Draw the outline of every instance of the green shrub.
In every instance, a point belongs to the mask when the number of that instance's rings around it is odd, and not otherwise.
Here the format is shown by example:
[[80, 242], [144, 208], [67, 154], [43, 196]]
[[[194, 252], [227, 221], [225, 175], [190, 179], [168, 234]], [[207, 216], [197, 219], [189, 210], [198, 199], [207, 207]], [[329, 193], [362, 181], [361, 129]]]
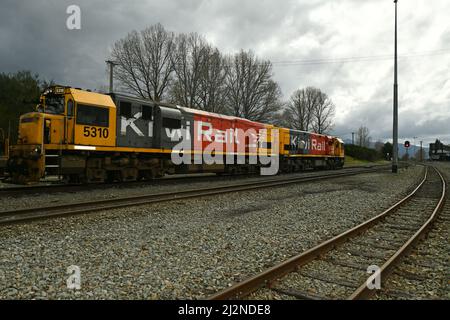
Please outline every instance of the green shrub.
[[382, 158], [380, 154], [376, 150], [368, 148], [355, 145], [347, 144], [349, 145], [345, 145], [345, 154], [350, 156], [356, 159], [370, 161], [376, 161], [381, 159]]

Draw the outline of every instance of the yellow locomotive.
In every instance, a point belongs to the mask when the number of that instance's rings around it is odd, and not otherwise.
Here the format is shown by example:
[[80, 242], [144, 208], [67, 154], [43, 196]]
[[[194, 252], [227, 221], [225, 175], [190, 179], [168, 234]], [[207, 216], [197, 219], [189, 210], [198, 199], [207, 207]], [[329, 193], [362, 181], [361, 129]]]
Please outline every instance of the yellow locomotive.
[[[112, 169], [118, 169], [125, 179], [137, 179], [137, 173], [115, 168], [111, 158], [117, 155], [110, 152], [123, 152], [134, 153], [134, 148], [116, 148], [116, 107], [111, 96], [68, 87], [54, 86], [44, 91], [36, 111], [22, 115], [20, 118], [18, 144], [12, 146], [10, 151], [9, 168], [13, 181], [21, 183], [38, 181], [47, 174], [63, 175], [73, 182], [102, 182], [107, 178], [103, 167], [109, 164]], [[118, 159], [121, 165], [127, 164], [131, 159]], [[96, 151], [99, 156], [89, 157], [89, 152]], [[104, 154], [111, 154], [105, 158]]]
[[58, 170], [61, 164], [61, 160], [68, 160], [62, 157], [64, 151], [74, 148], [77, 141], [85, 138], [80, 134], [83, 129], [76, 123], [75, 110], [75, 102], [100, 105], [102, 109], [104, 104], [109, 102], [112, 107], [112, 103], [102, 95], [88, 95], [83, 91], [70, 88], [58, 87], [50, 87], [42, 95], [36, 111], [22, 115], [20, 118], [18, 143], [12, 146], [10, 151], [9, 168], [14, 182], [38, 182], [45, 172], [59, 173]]

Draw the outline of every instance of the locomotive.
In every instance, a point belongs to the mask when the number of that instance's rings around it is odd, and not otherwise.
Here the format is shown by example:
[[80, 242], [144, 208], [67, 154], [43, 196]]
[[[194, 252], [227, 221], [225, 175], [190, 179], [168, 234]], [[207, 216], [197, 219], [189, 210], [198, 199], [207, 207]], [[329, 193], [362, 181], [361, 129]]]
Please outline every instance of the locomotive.
[[[167, 174], [212, 172], [218, 174], [257, 173], [267, 167], [267, 163], [253, 161], [262, 155], [275, 158], [279, 166], [274, 173], [300, 171], [308, 168], [339, 169], [344, 165], [344, 142], [337, 137], [277, 127], [237, 117], [217, 114], [175, 105], [147, 100], [116, 93], [104, 94], [63, 86], [51, 86], [43, 92], [35, 111], [20, 116], [18, 143], [11, 146], [7, 168], [14, 183], [33, 183], [48, 175], [57, 175], [69, 182], [76, 183], [101, 183], [107, 181], [129, 181], [161, 177]], [[202, 161], [202, 154], [208, 151], [213, 158], [225, 157], [227, 161]], [[192, 154], [193, 161], [180, 163], [173, 159]]]

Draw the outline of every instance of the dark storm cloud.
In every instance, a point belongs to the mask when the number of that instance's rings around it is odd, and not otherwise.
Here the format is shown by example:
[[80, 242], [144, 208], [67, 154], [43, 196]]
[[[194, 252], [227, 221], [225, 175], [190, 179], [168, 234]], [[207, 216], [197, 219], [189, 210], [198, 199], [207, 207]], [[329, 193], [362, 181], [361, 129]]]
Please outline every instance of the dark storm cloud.
[[4, 45], [0, 53], [0, 70], [4, 72], [11, 72], [21, 69], [27, 69], [40, 74], [47, 79], [52, 79], [60, 83], [70, 83], [76, 86], [85, 86], [95, 85], [103, 75], [103, 60], [102, 53], [107, 51], [94, 44], [103, 42], [104, 34], [92, 32], [99, 29], [96, 22], [103, 23], [95, 19], [91, 21], [89, 11], [82, 11], [82, 29], [70, 31], [66, 27], [66, 9], [70, 2], [64, 1], [51, 1], [43, 2], [35, 1], [26, 3], [19, 1], [8, 1], [3, 7], [0, 14], [1, 28], [5, 34], [1, 37]]
[[[139, 30], [159, 22], [173, 32], [199, 32], [225, 53], [234, 53], [242, 48], [253, 50], [260, 58], [273, 60], [275, 78], [280, 84], [286, 100], [295, 89], [310, 86], [319, 87], [331, 97], [337, 106], [336, 134], [348, 134], [362, 125], [368, 126], [374, 138], [385, 139], [391, 136], [393, 67], [391, 60], [362, 62], [284, 65], [279, 62], [329, 58], [356, 57], [391, 54], [393, 50], [393, 1], [368, 1], [346, 0], [325, 1], [315, 0], [258, 1], [180, 0], [121, 1], [53, 0], [24, 1], [2, 0], [0, 14], [0, 73], [27, 69], [60, 83], [84, 88], [97, 89], [107, 84], [105, 63], [114, 42], [133, 30]], [[436, 135], [449, 135], [448, 122], [450, 111], [450, 81], [448, 77], [450, 53], [433, 56], [400, 59], [399, 71], [400, 93], [400, 136], [419, 136], [433, 141]], [[399, 54], [417, 53], [440, 49], [450, 49], [450, 31], [447, 14], [450, 10], [450, 4], [446, 1], [411, 0], [399, 3]], [[66, 8], [73, 4], [81, 7], [81, 30], [67, 30], [66, 25]]]
[[[269, 35], [277, 34], [283, 39], [282, 25], [287, 21], [286, 13], [293, 1], [287, 1], [279, 5], [266, 1], [266, 3], [230, 1], [217, 2], [207, 1], [147, 1], [135, 2], [113, 1], [32, 1], [26, 2], [6, 0], [2, 4], [0, 19], [2, 46], [0, 53], [0, 71], [11, 72], [21, 69], [29, 69], [60, 82], [68, 81], [73, 85], [88, 87], [104, 84], [104, 60], [109, 56], [109, 49], [114, 42], [133, 30], [139, 30], [161, 21], [167, 29], [178, 32], [197, 32], [213, 39], [216, 45], [224, 51], [236, 51], [242, 48], [255, 50], [258, 44], [263, 44]], [[81, 7], [81, 30], [67, 30], [66, 25], [66, 9], [71, 3]], [[307, 30], [307, 21], [304, 17], [306, 10], [296, 16], [303, 22], [300, 29]], [[214, 35], [209, 33], [214, 30]]]
[[[156, 7], [147, 6], [142, 10], [138, 10], [127, 2], [99, 1], [30, 1], [26, 3], [22, 1], [7, 1], [2, 3], [2, 9], [0, 13], [0, 23], [2, 46], [0, 52], [0, 72], [12, 72], [22, 69], [29, 69], [57, 82], [85, 88], [97, 88], [106, 83], [105, 65], [104, 61], [109, 55], [109, 48], [114, 42], [134, 29], [141, 29], [158, 21], [152, 12], [157, 12]], [[70, 16], [66, 12], [67, 7], [72, 4], [77, 4], [81, 9], [81, 30], [68, 30], [66, 26], [66, 19]]]

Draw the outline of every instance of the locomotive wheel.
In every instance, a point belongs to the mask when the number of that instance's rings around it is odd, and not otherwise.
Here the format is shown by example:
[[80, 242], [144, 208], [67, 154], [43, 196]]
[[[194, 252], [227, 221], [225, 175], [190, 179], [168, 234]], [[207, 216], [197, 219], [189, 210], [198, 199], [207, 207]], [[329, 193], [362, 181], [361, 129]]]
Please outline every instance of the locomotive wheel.
[[113, 183], [115, 180], [115, 175], [114, 171], [107, 171], [106, 178], [106, 182], [109, 183]]
[[25, 184], [27, 183], [27, 179], [26, 178], [23, 174], [17, 173], [13, 173], [12, 176], [12, 183], [17, 184]]
[[120, 172], [120, 179], [118, 179], [122, 182], [127, 181], [136, 181], [138, 177], [138, 170], [134, 168], [123, 168]]
[[73, 184], [77, 184], [81, 182], [80, 180], [80, 176], [77, 174], [71, 174], [67, 176], [68, 183]]
[[102, 169], [89, 168], [86, 170], [86, 174], [87, 182], [90, 183], [103, 183], [107, 177], [107, 173], [106, 171]]

